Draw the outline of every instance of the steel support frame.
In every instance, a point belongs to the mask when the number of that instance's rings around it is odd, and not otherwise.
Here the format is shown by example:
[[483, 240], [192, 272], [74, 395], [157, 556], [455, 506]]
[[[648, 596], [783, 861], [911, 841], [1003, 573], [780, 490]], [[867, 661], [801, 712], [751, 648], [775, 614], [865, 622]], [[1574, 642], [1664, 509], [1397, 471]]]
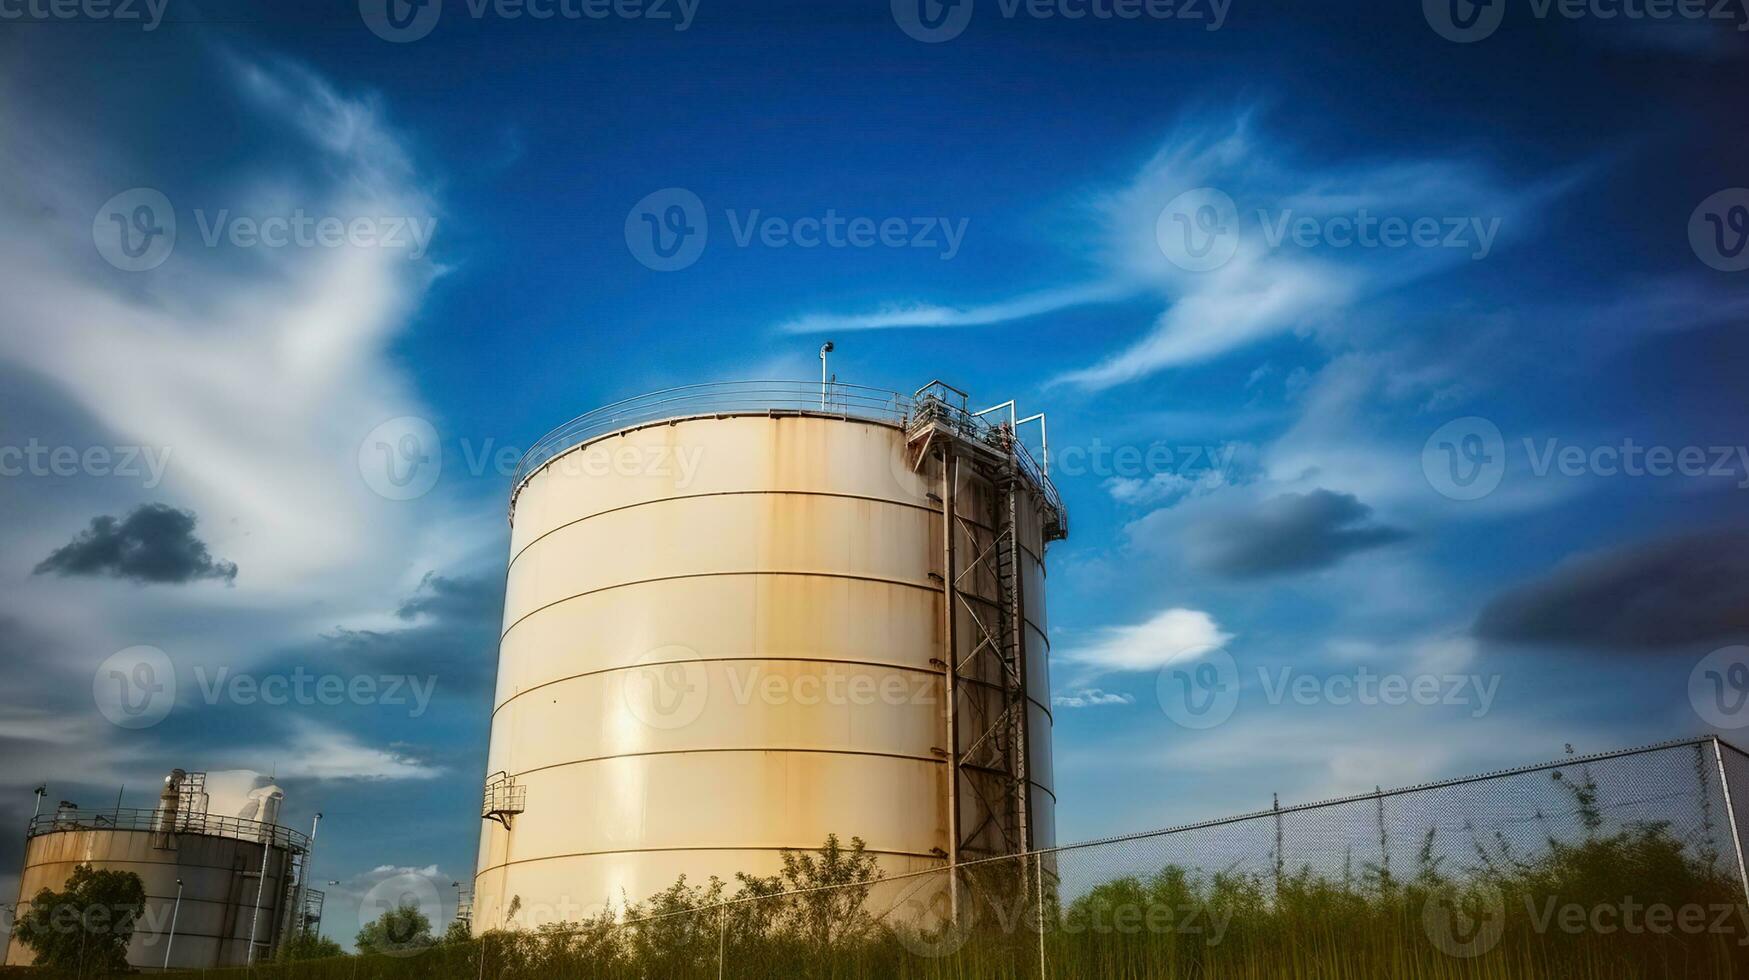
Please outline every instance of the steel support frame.
[[[959, 514], [957, 490], [964, 464], [978, 462], [955, 451], [954, 438], [937, 441], [934, 456], [940, 467], [943, 538], [944, 623], [942, 660], [947, 692], [949, 865], [959, 864], [993, 822], [997, 826], [1005, 853], [1022, 853], [1033, 848], [1030, 783], [1029, 696], [1024, 632], [1021, 549], [1016, 528], [1023, 489], [1015, 478], [1012, 460], [982, 467], [997, 492], [991, 524], [995, 530], [987, 546], [980, 547], [979, 529]], [[965, 591], [965, 582], [982, 568], [998, 583], [995, 623], [988, 622], [988, 608], [980, 615], [979, 598]], [[1000, 708], [992, 714], [987, 708], [992, 692], [975, 668], [986, 658], [992, 662], [999, 684]], [[966, 808], [961, 796], [962, 783], [976, 795], [981, 816], [974, 828], [963, 827]], [[973, 625], [975, 641], [963, 655], [958, 616], [962, 609]], [[975, 736], [962, 751], [962, 733], [969, 726]], [[962, 540], [974, 557], [962, 564], [960, 554]], [[958, 888], [955, 881], [952, 896], [957, 914]], [[967, 689], [974, 692], [969, 705], [964, 703]], [[966, 676], [979, 683], [961, 683]]]

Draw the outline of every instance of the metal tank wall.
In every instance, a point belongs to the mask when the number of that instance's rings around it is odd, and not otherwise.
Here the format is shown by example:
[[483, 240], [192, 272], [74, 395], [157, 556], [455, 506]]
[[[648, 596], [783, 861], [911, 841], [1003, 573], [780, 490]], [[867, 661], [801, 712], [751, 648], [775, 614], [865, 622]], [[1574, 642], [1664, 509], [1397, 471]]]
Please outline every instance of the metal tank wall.
[[[569, 919], [644, 900], [685, 874], [690, 882], [778, 871], [783, 849], [817, 849], [829, 833], [862, 838], [888, 875], [942, 866], [948, 844], [943, 673], [942, 521], [935, 463], [914, 472], [905, 462], [905, 432], [878, 422], [789, 413], [669, 420], [601, 437], [545, 463], [515, 496], [509, 573], [488, 771], [507, 773], [526, 793], [525, 810], [503, 825], [484, 820], [475, 885], [474, 930]], [[1053, 842], [1041, 521], [1025, 513], [1020, 524], [1033, 689], [1032, 726], [1036, 846]], [[989, 485], [966, 478], [956, 509], [970, 521], [982, 521]], [[975, 587], [994, 596], [993, 581]]]
[[[245, 965], [262, 864], [262, 843], [215, 835], [184, 833], [168, 835], [173, 846], [164, 847], [166, 835], [150, 830], [65, 829], [42, 833], [28, 839], [20, 886], [18, 917], [27, 914], [33, 897], [43, 888], [61, 891], [76, 866], [87, 863], [97, 870], [122, 870], [140, 875], [146, 896], [145, 909], [137, 922], [128, 953], [129, 964], [141, 969], [162, 969], [179, 878], [184, 882], [169, 963], [174, 968], [195, 969]], [[256, 929], [257, 960], [266, 954], [282, 919], [287, 850], [271, 847]], [[8, 966], [33, 964], [34, 953], [15, 939], [9, 943], [5, 962]]]

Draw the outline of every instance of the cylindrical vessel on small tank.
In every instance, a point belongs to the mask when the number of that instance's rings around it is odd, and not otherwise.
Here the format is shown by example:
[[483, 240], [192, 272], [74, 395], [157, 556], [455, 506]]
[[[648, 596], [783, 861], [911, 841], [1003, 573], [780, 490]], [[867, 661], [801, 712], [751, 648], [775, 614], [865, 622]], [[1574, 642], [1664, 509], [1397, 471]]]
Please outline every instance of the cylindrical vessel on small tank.
[[475, 931], [581, 918], [648, 898], [677, 881], [776, 873], [785, 850], [815, 850], [831, 835], [861, 839], [887, 876], [1054, 843], [1043, 550], [1065, 531], [1065, 514], [1047, 477], [1014, 434], [1013, 415], [977, 417], [945, 386], [906, 396], [835, 384], [745, 382], [695, 386], [623, 402], [575, 420], [536, 444], [516, 476], [511, 505], [512, 538], [473, 913]]

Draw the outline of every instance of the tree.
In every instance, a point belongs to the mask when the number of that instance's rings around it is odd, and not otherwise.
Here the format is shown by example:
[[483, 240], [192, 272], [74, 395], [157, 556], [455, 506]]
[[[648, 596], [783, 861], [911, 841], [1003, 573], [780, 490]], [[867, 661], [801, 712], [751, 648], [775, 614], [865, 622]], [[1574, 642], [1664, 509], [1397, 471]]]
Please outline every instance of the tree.
[[465, 919], [458, 918], [451, 921], [442, 938], [442, 943], [451, 945], [460, 944], [466, 944], [472, 941], [471, 929], [469, 923]]
[[431, 932], [431, 921], [414, 903], [408, 902], [383, 912], [379, 918], [360, 929], [355, 938], [355, 945], [360, 953], [378, 953], [401, 955], [425, 949], [437, 943]]
[[298, 933], [281, 944], [277, 957], [283, 961], [311, 960], [341, 956], [345, 953], [338, 943], [317, 933], [307, 930]]
[[55, 970], [94, 975], [128, 970], [127, 952], [138, 918], [144, 911], [145, 895], [141, 877], [129, 871], [95, 870], [88, 865], [77, 865], [62, 892], [42, 888], [31, 901], [29, 910], [14, 926], [14, 937], [34, 951], [37, 965]]
[[772, 921], [786, 918], [791, 929], [823, 950], [859, 941], [869, 935], [875, 924], [863, 909], [873, 885], [883, 877], [874, 855], [867, 852], [864, 840], [854, 836], [846, 848], [835, 834], [829, 834], [818, 852], [782, 851], [783, 870], [777, 875], [766, 878], [741, 873], [736, 876], [743, 888], [739, 897], [761, 899], [751, 905], [764, 910], [759, 914], [770, 919], [755, 924], [763, 929]]

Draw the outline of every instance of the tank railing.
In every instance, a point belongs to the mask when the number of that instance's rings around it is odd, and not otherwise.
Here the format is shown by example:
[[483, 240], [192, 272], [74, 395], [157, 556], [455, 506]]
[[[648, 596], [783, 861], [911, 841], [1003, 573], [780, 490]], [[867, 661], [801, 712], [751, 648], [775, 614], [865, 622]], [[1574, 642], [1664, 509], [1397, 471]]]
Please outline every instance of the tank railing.
[[866, 419], [901, 424], [910, 411], [910, 400], [895, 392], [836, 382], [798, 381], [735, 381], [682, 386], [628, 398], [583, 414], [546, 434], [524, 454], [513, 476], [512, 498], [529, 476], [546, 462], [597, 437], [642, 424], [685, 417], [777, 411], [812, 412], [841, 417]]
[[79, 830], [121, 830], [216, 836], [252, 842], [266, 842], [295, 851], [308, 850], [308, 836], [284, 826], [240, 818], [198, 813], [133, 808], [86, 810], [64, 808], [35, 816], [28, 824], [27, 838], [60, 831]]
[[921, 419], [934, 419], [968, 438], [979, 440], [1002, 450], [1012, 450], [1026, 474], [1057, 513], [1057, 527], [1066, 528], [1066, 512], [1055, 487], [1024, 446], [1004, 425], [976, 417], [967, 409], [963, 393], [938, 381], [925, 386], [914, 397], [878, 388], [835, 382], [757, 380], [704, 383], [670, 388], [624, 399], [583, 414], [546, 434], [523, 455], [513, 475], [509, 509], [513, 517], [516, 497], [531, 475], [553, 459], [605, 435], [643, 425], [694, 417], [792, 412], [873, 421], [904, 426]]
[[1024, 444], [1020, 440], [1014, 439], [1012, 449], [1020, 467], [1034, 484], [1055, 515], [1055, 537], [1066, 537], [1068, 530], [1068, 514], [1056, 488]]

